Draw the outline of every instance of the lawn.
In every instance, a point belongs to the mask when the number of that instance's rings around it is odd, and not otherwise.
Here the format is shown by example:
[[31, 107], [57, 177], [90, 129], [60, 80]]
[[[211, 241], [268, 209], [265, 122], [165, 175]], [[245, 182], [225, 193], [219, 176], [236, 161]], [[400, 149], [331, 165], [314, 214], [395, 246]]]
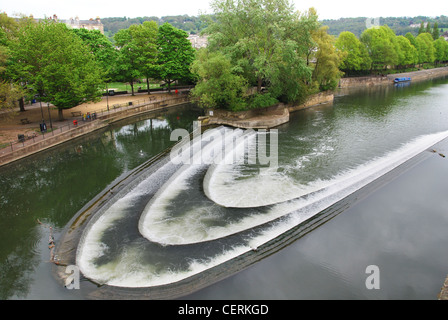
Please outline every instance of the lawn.
[[[110, 82], [107, 86], [109, 90], [122, 91], [126, 91], [130, 92], [131, 91], [131, 87], [129, 83], [114, 82]], [[134, 91], [138, 91], [139, 88], [143, 89], [147, 89], [146, 81], [141, 83], [135, 83], [134, 86]], [[160, 84], [150, 84], [150, 89], [155, 89], [160, 88]], [[106, 91], [106, 87], [102, 90]]]

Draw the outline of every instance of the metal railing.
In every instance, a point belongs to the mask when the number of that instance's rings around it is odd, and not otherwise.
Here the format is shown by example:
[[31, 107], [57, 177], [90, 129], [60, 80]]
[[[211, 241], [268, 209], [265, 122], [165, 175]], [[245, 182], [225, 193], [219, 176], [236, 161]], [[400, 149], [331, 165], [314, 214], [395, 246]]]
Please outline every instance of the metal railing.
[[71, 130], [81, 128], [90, 123], [96, 121], [109, 117], [111, 115], [116, 115], [128, 110], [137, 111], [137, 113], [142, 113], [155, 110], [163, 109], [170, 106], [191, 101], [189, 95], [184, 93], [176, 95], [178, 96], [165, 98], [152, 97], [145, 99], [136, 100], [120, 104], [115, 104], [109, 107], [88, 112], [75, 117], [71, 117], [66, 123], [58, 124], [57, 128], [51, 129], [44, 132], [35, 132], [30, 135], [19, 135], [18, 140], [0, 144], [0, 157], [4, 155], [30, 145]]

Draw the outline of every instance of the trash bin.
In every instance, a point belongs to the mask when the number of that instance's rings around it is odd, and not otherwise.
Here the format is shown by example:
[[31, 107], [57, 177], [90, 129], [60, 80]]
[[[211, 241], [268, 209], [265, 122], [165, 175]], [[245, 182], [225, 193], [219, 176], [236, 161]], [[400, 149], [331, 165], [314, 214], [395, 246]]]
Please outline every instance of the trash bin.
[[20, 142], [24, 142], [25, 140], [25, 135], [23, 134], [18, 134], [18, 141]]
[[134, 104], [131, 102], [129, 102], [129, 106], [132, 106]]

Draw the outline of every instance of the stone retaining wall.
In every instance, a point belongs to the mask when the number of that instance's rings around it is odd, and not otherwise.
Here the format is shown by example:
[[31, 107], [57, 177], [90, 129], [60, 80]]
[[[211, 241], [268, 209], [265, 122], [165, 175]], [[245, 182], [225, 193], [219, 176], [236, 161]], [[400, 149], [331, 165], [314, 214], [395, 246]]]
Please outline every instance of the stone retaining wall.
[[398, 77], [411, 77], [412, 81], [417, 81], [440, 77], [448, 75], [448, 67], [441, 67], [439, 68], [429, 69], [410, 72], [406, 73], [392, 74], [385, 76], [368, 76], [362, 77], [344, 78], [340, 79], [339, 84], [339, 88], [371, 86], [389, 84], [393, 84], [393, 80]]
[[225, 110], [213, 110], [213, 114], [206, 117], [201, 117], [202, 125], [226, 125], [239, 128], [254, 129], [267, 129], [276, 127], [289, 121], [289, 113], [307, 108], [313, 106], [325, 103], [331, 103], [334, 99], [334, 95], [332, 91], [327, 91], [310, 96], [305, 103], [298, 105], [287, 105], [280, 103], [274, 106], [269, 107], [238, 112], [233, 112]]
[[103, 128], [114, 122], [122, 120], [129, 117], [153, 111], [163, 110], [166, 107], [172, 107], [187, 103], [188, 103], [190, 98], [186, 97], [181, 99], [178, 98], [161, 102], [147, 104], [100, 116], [95, 120], [64, 132], [60, 133], [19, 149], [15, 150], [0, 157], [0, 165], [4, 165], [11, 162], [55, 146], [68, 141], [72, 139]]

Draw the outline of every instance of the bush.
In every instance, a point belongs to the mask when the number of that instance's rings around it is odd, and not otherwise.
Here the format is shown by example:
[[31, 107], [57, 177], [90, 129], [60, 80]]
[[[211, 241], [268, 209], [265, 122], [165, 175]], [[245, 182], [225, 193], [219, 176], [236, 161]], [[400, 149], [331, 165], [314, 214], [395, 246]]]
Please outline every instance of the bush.
[[250, 98], [250, 100], [248, 104], [248, 108], [251, 109], [263, 108], [275, 105], [276, 104], [280, 102], [276, 99], [277, 98], [272, 97], [270, 93], [260, 94], [256, 93], [258, 94], [256, 94]]

